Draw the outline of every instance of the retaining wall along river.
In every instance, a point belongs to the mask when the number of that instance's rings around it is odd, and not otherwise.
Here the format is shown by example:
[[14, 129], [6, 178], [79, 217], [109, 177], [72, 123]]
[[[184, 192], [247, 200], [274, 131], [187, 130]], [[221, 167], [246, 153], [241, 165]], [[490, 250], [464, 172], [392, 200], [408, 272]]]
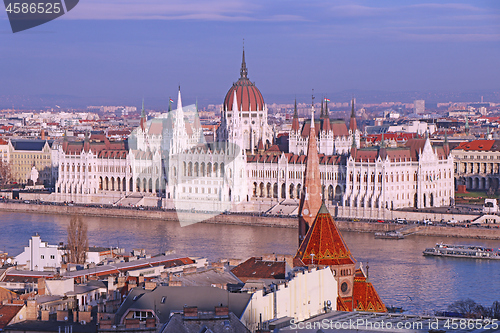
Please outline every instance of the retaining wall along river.
[[[10, 203], [0, 203], [0, 211], [21, 212], [26, 213], [49, 214], [80, 215], [102, 217], [112, 217], [134, 219], [143, 219], [173, 221], [177, 221], [177, 213], [174, 211], [152, 210], [143, 210], [120, 208], [107, 208], [75, 206]], [[223, 214], [214, 216], [207, 214], [207, 219], [200, 223], [206, 223], [234, 225], [259, 226], [285, 228], [298, 228], [298, 223], [297, 218], [285, 217], [274, 217], [245, 214]], [[472, 238], [489, 239], [500, 239], [500, 228], [464, 228], [462, 227], [422, 226], [416, 235], [425, 236], [438, 236]], [[387, 223], [354, 221], [336, 221], [337, 225], [341, 231], [370, 232], [381, 232], [397, 230], [403, 226], [399, 224]], [[188, 213], [193, 215], [198, 221], [200, 218], [198, 213]]]

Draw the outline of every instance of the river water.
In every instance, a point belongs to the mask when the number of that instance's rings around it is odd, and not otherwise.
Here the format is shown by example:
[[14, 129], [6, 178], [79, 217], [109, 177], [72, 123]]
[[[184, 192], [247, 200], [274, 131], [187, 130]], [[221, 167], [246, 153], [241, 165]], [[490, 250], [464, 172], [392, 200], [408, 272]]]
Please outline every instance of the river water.
[[[456, 244], [473, 244], [496, 248], [500, 246], [500, 241], [433, 237], [411, 236], [403, 240], [393, 240], [375, 239], [372, 233], [342, 232], [345, 240], [354, 257], [365, 265], [369, 263], [369, 278], [386, 305], [401, 306], [409, 313], [422, 314], [435, 310], [445, 310], [448, 304], [461, 299], [470, 298], [485, 306], [490, 306], [495, 301], [500, 299], [500, 261], [465, 259], [424, 257], [421, 252], [427, 247], [431, 247], [440, 242]], [[122, 247], [129, 251], [135, 248], [145, 248], [150, 255], [174, 249], [178, 255], [201, 256], [214, 260], [221, 258], [246, 258], [271, 253], [294, 254], [297, 248], [297, 230], [278, 228], [206, 224], [196, 224], [182, 228], [177, 222], [112, 218], [86, 217], [84, 219], [88, 226], [89, 244], [103, 247], [116, 246]], [[36, 232], [40, 234], [42, 240], [54, 245], [67, 240], [66, 231], [69, 220], [68, 216], [0, 212], [0, 249], [14, 256], [23, 251], [23, 247], [28, 245], [29, 238]]]

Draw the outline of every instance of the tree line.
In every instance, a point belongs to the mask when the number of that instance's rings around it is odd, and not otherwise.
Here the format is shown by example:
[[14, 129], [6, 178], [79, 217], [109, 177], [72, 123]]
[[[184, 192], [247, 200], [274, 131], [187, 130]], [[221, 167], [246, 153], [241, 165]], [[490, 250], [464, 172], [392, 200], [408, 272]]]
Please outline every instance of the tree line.
[[500, 301], [494, 301], [491, 307], [484, 306], [475, 302], [473, 299], [467, 298], [468, 299], [459, 300], [453, 303], [448, 306], [448, 311], [455, 312], [460, 314], [466, 318], [475, 318], [473, 319], [485, 318], [500, 319]]

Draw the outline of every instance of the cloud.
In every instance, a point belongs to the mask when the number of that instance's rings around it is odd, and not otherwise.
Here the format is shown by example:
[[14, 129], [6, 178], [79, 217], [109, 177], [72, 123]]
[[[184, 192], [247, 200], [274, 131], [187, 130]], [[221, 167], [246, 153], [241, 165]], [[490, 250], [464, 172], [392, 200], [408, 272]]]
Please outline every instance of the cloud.
[[88, 19], [107, 20], [190, 20], [213, 21], [274, 21], [278, 22], [289, 21], [303, 21], [305, 19], [299, 15], [291, 13], [276, 14], [276, 13], [263, 10], [265, 6], [258, 3], [241, 0], [191, 0], [185, 1], [175, 0], [166, 2], [161, 0], [138, 1], [134, 0], [125, 0], [113, 2], [107, 2], [92, 0], [80, 2], [77, 10], [72, 11], [64, 18], [69, 19], [79, 19], [84, 20]]
[[431, 9], [435, 10], [438, 9], [449, 10], [472, 11], [484, 11], [484, 9], [471, 5], [467, 4], [457, 3], [448, 3], [444, 4], [438, 3], [425, 3], [421, 4], [417, 4], [405, 6], [402, 7], [412, 8], [425, 9]]

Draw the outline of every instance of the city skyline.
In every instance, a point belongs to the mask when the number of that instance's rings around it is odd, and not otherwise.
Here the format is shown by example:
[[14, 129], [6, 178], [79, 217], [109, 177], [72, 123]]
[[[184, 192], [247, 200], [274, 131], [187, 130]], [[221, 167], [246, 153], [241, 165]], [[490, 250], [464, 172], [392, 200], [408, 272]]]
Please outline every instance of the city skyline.
[[365, 1], [324, 3], [319, 1], [306, 4], [295, 2], [266, 3], [262, 2], [176, 2], [165, 4], [158, 1], [148, 1], [145, 6], [131, 0], [118, 5], [108, 2], [86, 1], [62, 18], [27, 31], [15, 34], [10, 33], [7, 16], [0, 17], [0, 28], [4, 51], [0, 57], [3, 80], [0, 87], [3, 105], [16, 107], [17, 101], [9, 103], [12, 96], [47, 97], [49, 104], [59, 97], [89, 105], [99, 101], [129, 104], [144, 98], [155, 106], [166, 105], [180, 83], [186, 97], [210, 103], [221, 103], [226, 92], [239, 76], [242, 46], [244, 38], [249, 78], [256, 83], [268, 102], [283, 102], [295, 95], [307, 97], [313, 88], [320, 95], [362, 95], [368, 92], [399, 92], [488, 93], [499, 89], [495, 79], [499, 74], [500, 55], [498, 43], [500, 39], [499, 7], [489, 1], [468, 1], [416, 3], [402, 5], [395, 1], [371, 2]]

